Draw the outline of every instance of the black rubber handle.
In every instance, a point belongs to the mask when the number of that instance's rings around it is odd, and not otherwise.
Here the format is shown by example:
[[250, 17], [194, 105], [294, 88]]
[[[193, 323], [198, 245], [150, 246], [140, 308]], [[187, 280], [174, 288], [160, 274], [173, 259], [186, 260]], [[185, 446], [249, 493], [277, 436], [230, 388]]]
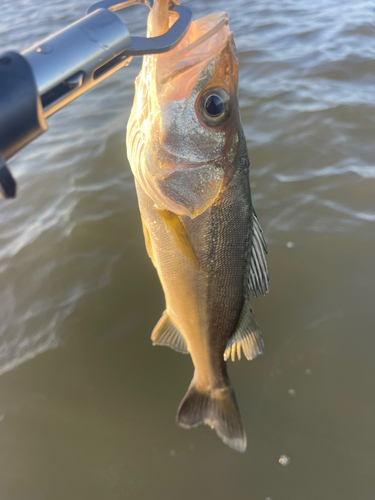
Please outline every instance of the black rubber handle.
[[28, 63], [23, 56], [16, 52], [9, 51], [0, 55], [0, 152], [4, 159], [7, 160], [23, 147], [45, 131], [48, 127], [42, 111], [42, 107], [38, 93], [32, 70]]

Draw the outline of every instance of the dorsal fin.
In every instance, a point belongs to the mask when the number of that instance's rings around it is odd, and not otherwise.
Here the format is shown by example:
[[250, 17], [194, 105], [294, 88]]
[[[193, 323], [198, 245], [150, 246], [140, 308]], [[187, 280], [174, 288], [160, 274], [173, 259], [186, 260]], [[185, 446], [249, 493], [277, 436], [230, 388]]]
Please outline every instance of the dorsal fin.
[[186, 354], [188, 353], [187, 345], [185, 340], [181, 333], [177, 329], [172, 322], [166, 310], [156, 325], [152, 332], [151, 339], [154, 345], [166, 345], [179, 352]]
[[255, 212], [253, 208], [252, 215], [252, 225], [253, 229], [252, 232], [251, 253], [250, 264], [249, 287], [251, 294], [256, 297], [260, 295], [264, 295], [268, 292], [269, 274], [266, 258], [267, 248], [264, 238], [263, 233]]
[[250, 303], [246, 301], [243, 307], [235, 333], [229, 338], [224, 355], [224, 359], [226, 362], [230, 355], [233, 362], [236, 358], [236, 353], [239, 360], [241, 357], [241, 348], [247, 360], [253, 360], [257, 355], [263, 354], [264, 346], [260, 331], [253, 313]]

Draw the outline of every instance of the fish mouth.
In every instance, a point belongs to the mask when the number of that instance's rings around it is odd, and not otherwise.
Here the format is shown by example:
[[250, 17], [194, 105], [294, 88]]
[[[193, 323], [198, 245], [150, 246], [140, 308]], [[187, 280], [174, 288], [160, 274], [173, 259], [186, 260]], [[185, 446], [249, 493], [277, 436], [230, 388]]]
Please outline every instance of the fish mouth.
[[[218, 55], [225, 46], [231, 33], [228, 26], [229, 18], [225, 12], [219, 12], [205, 16], [194, 21], [181, 41], [168, 55], [162, 54], [160, 58], [165, 59], [166, 64], [162, 75], [160, 75], [160, 83], [164, 85], [190, 70], [194, 68], [199, 67], [203, 64], [205, 65], [212, 59]], [[204, 49], [201, 47], [204, 43]]]

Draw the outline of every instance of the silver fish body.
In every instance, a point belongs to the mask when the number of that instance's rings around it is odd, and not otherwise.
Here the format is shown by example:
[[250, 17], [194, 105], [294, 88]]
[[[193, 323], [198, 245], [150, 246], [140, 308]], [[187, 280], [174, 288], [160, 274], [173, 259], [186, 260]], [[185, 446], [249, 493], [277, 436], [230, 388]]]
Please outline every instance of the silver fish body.
[[[128, 155], [134, 173], [147, 250], [156, 268], [165, 294], [166, 310], [152, 333], [153, 344], [167, 345], [179, 351], [190, 353], [195, 369], [193, 380], [178, 410], [177, 423], [188, 428], [204, 423], [213, 427], [224, 442], [238, 451], [246, 450], [246, 438], [236, 400], [227, 375], [226, 358], [241, 355], [241, 349], [249, 360], [263, 352], [263, 342], [249, 303], [250, 293], [263, 294], [268, 288], [268, 270], [264, 255], [266, 250], [262, 234], [252, 206], [249, 182], [249, 163], [245, 138], [242, 129], [237, 102], [237, 60], [232, 36], [227, 28], [227, 15], [220, 14], [196, 25], [203, 34], [176, 51], [177, 56], [193, 46], [189, 61], [171, 68], [164, 60], [146, 59], [139, 79], [136, 98], [128, 128]], [[217, 49], [211, 44], [208, 58], [195, 57], [194, 46], [204, 35], [199, 49], [204, 50], [206, 40], [216, 38]], [[156, 78], [156, 95], [146, 94], [150, 75]], [[183, 82], [176, 86], [176, 78], [190, 77], [187, 93]], [[206, 113], [205, 109], [222, 112], [222, 118]]]

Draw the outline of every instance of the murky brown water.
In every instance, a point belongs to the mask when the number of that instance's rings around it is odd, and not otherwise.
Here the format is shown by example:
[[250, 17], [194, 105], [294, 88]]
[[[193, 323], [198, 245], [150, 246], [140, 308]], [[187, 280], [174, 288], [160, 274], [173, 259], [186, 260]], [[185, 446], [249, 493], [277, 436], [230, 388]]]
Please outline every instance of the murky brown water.
[[[373, 2], [278, 0], [253, 1], [191, 0], [189, 4], [197, 16], [216, 10], [228, 10], [239, 51], [241, 111], [251, 159], [254, 203], [268, 241], [272, 293], [252, 302], [265, 337], [266, 355], [252, 362], [240, 361], [229, 367], [248, 434], [249, 448], [243, 456], [229, 450], [207, 426], [186, 432], [174, 425], [175, 412], [192, 376], [191, 360], [168, 349], [152, 347], [148, 336], [163, 310], [163, 295], [153, 267], [145, 252], [135, 193], [124, 144], [125, 129], [133, 96], [133, 83], [141, 62], [135, 62], [49, 120], [51, 130], [11, 162], [21, 188], [17, 201], [0, 203], [0, 500], [228, 499], [275, 500], [372, 500], [375, 496], [375, 365], [374, 248], [375, 194], [374, 136], [375, 127], [374, 90], [375, 11]], [[16, 0], [2, 3], [0, 48], [22, 49], [81, 16], [89, 4], [82, 0], [49, 2]], [[137, 34], [142, 22], [137, 13], [132, 31]], [[278, 462], [283, 454], [291, 459], [287, 467]]]

